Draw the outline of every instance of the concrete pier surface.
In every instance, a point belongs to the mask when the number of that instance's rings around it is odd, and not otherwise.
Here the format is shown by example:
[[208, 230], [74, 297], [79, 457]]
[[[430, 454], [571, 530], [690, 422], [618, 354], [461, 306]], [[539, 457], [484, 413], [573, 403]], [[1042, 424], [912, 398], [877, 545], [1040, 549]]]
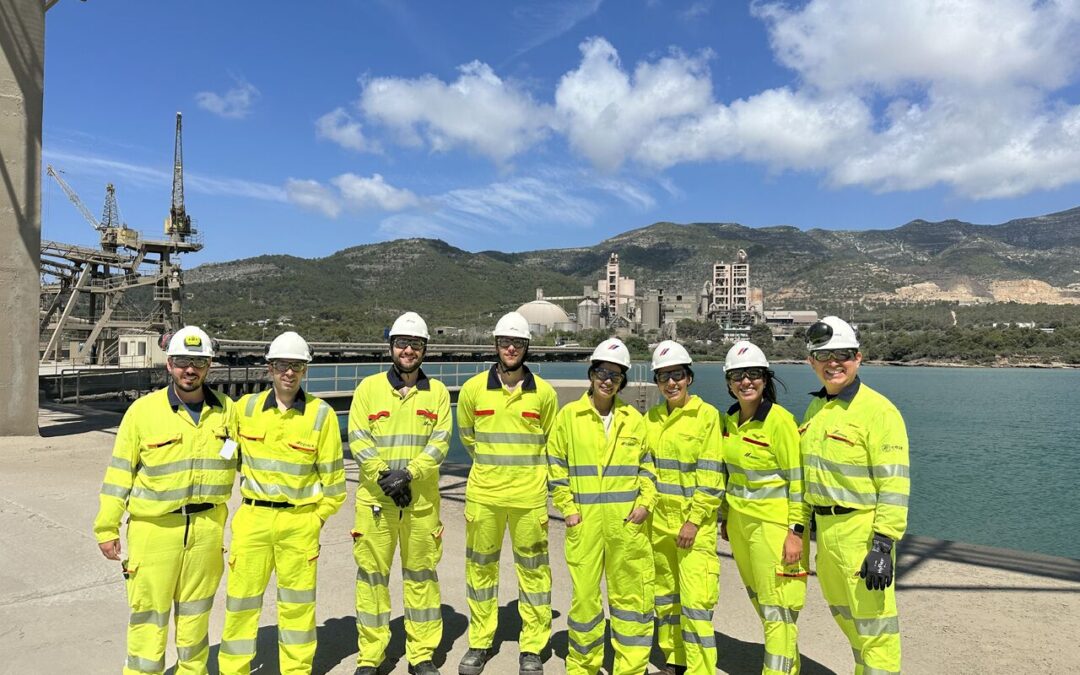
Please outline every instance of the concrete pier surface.
[[[124, 663], [128, 613], [119, 565], [101, 557], [91, 532], [100, 484], [110, 453], [120, 415], [78, 407], [44, 404], [40, 412], [41, 437], [0, 438], [0, 673], [117, 673]], [[1080, 616], [1080, 561], [915, 537], [902, 543], [898, 587], [905, 673], [949, 673], [1080, 672], [1076, 623]], [[354, 612], [355, 571], [350, 534], [357, 469], [348, 459], [349, 501], [323, 530], [318, 593], [318, 645], [314, 673], [353, 673], [357, 651]], [[445, 635], [435, 658], [445, 675], [453, 675], [467, 645], [467, 608], [465, 599], [463, 510], [465, 467], [449, 465], [444, 472], [442, 518], [447, 530], [440, 572]], [[727, 544], [721, 541], [721, 595], [714, 621], [719, 647], [720, 673], [760, 673], [762, 632], [739, 578]], [[799, 619], [804, 674], [852, 672], [852, 654], [823, 601], [816, 578], [811, 577], [806, 607]], [[562, 551], [564, 528], [553, 512], [550, 529], [554, 619], [551, 649], [544, 655], [547, 674], [562, 673], [567, 646], [566, 620], [571, 588]], [[508, 541], [503, 548], [500, 625], [496, 640], [497, 653], [485, 672], [497, 675], [517, 673], [516, 585]], [[278, 672], [274, 592], [266, 595], [255, 672]], [[393, 635], [383, 673], [406, 673], [399, 568], [392, 574]], [[224, 580], [213, 609], [210, 636], [212, 673], [224, 618]], [[175, 653], [170, 644], [166, 662], [175, 665]]]

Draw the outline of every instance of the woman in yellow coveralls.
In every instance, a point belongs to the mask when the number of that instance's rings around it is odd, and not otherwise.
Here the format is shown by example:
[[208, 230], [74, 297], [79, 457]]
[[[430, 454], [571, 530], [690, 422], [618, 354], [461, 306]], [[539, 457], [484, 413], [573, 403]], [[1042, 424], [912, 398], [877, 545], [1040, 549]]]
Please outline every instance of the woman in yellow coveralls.
[[717, 655], [712, 616], [719, 594], [719, 559], [717, 553], [717, 516], [724, 489], [724, 477], [722, 472], [721, 421], [717, 409], [688, 391], [693, 381], [692, 361], [685, 348], [669, 339], [657, 345], [652, 358], [652, 370], [664, 401], [650, 410], [646, 418], [647, 444], [652, 452], [657, 472], [659, 498], [651, 520], [651, 536], [654, 552], [658, 641], [666, 662], [663, 672], [671, 674], [686, 672], [696, 675], [712, 675], [716, 670]]
[[549, 485], [555, 507], [562, 513], [566, 524], [565, 555], [573, 586], [571, 605], [568, 617], [568, 652], [565, 671], [570, 675], [595, 675], [603, 663], [605, 618], [600, 587], [601, 577], [606, 575], [611, 627], [611, 641], [615, 654], [613, 675], [639, 675], [646, 670], [652, 643], [654, 612], [654, 572], [646, 520], [657, 498], [652, 460], [645, 443], [645, 427], [641, 413], [616, 395], [626, 386], [631, 354], [617, 337], [602, 341], [594, 350], [588, 372], [590, 388], [581, 398], [565, 406], [559, 413], [547, 445]]
[[728, 351], [724, 366], [729, 393], [736, 401], [724, 417], [723, 443], [726, 481], [725, 499], [721, 507], [721, 537], [729, 541], [740, 575], [764, 628], [764, 650], [763, 675], [799, 673], [796, 620], [805, 602], [808, 546], [803, 546], [807, 516], [803, 505], [803, 486], [798, 429], [793, 415], [776, 402], [774, 374], [762, 350], [748, 341], [738, 341]]

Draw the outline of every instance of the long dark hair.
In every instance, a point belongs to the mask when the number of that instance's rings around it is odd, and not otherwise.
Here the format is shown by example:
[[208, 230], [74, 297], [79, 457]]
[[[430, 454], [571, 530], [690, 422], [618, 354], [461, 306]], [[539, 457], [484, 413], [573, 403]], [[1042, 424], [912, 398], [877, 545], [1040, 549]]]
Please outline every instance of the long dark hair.
[[[763, 400], [767, 400], [772, 403], [777, 403], [776, 389], [775, 384], [778, 382], [786, 393], [787, 389], [786, 385], [781, 379], [777, 377], [774, 370], [767, 368], [765, 378], [765, 385], [763, 393]], [[730, 384], [725, 378], [727, 385], [727, 390], [731, 398], [737, 399], [736, 395], [731, 391]]]

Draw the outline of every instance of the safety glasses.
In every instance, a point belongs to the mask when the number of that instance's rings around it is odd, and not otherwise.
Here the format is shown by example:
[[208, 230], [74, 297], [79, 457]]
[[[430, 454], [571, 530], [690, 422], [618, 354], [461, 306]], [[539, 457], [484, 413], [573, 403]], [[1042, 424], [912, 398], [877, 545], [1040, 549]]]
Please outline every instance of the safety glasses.
[[419, 338], [395, 337], [392, 342], [392, 347], [402, 350], [410, 348], [417, 352], [424, 350], [426, 346], [426, 343], [423, 339]]
[[307, 368], [308, 363], [301, 361], [290, 361], [276, 360], [269, 363], [274, 371], [280, 373], [285, 373], [291, 370], [295, 373], [303, 373]]
[[855, 359], [857, 352], [852, 349], [843, 349], [841, 350], [823, 350], [811, 352], [811, 356], [815, 361], [823, 363], [831, 361], [846, 362]]
[[656, 372], [653, 377], [658, 384], [661, 384], [667, 381], [680, 382], [684, 380], [689, 376], [686, 370], [681, 368], [675, 370], [660, 372]]
[[525, 339], [521, 338], [503, 337], [499, 337], [496, 341], [497, 347], [501, 349], [507, 349], [512, 347], [519, 351], [524, 349], [529, 342]]
[[611, 381], [617, 383], [621, 381], [623, 377], [622, 371], [616, 371], [603, 368], [594, 368], [591, 372], [594, 378], [598, 381]]
[[744, 369], [734, 369], [727, 372], [725, 376], [729, 382], [739, 382], [748, 377], [752, 381], [763, 380], [767, 373], [765, 368], [746, 368]]
[[197, 357], [175, 356], [171, 358], [173, 366], [180, 369], [185, 369], [189, 367], [193, 367], [197, 369], [202, 369], [208, 367], [210, 363], [210, 359], [206, 357]]

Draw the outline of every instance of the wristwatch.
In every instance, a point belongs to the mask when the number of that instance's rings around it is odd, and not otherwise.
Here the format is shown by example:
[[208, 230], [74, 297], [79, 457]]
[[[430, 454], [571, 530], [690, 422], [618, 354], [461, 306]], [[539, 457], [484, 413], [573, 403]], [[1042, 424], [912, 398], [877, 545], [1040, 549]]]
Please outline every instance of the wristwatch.
[[799, 536], [801, 536], [805, 530], [805, 527], [801, 524], [794, 524], [790, 526], [790, 531]]

